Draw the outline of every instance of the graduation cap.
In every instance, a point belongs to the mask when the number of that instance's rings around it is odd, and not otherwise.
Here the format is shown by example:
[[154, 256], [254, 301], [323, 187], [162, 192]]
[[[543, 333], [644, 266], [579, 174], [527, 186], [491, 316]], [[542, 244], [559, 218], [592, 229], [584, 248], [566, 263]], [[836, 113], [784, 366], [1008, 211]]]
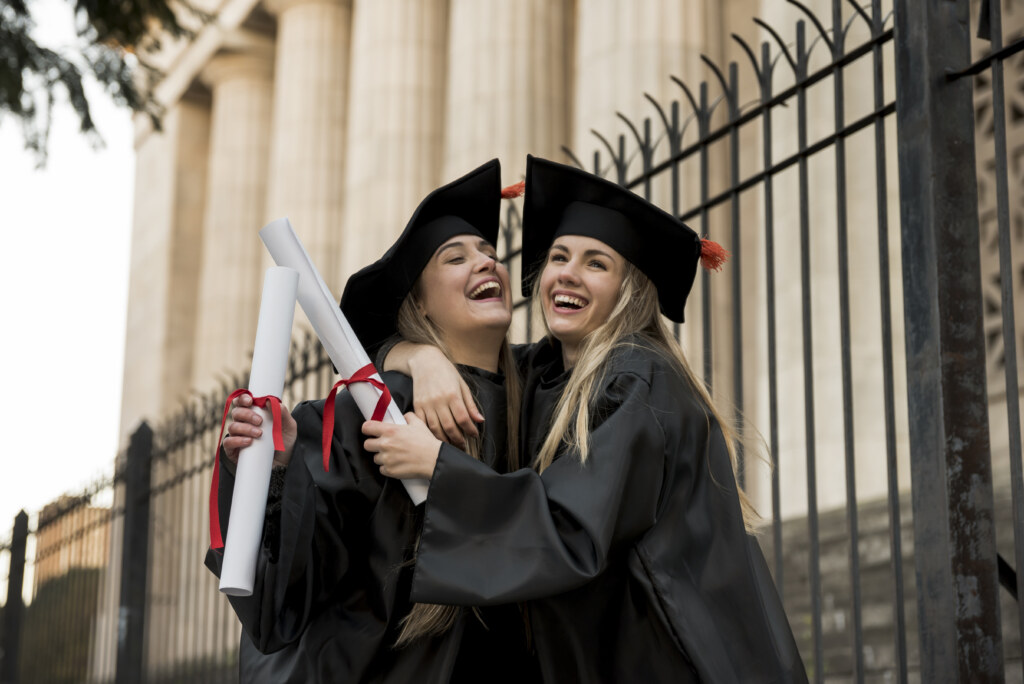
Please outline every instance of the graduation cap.
[[622, 186], [576, 168], [528, 155], [523, 219], [522, 288], [523, 296], [530, 296], [534, 278], [538, 276], [548, 250], [556, 238], [563, 235], [577, 235], [595, 238], [610, 246], [644, 273], [657, 287], [661, 312], [675, 322], [683, 322], [685, 302], [693, 284], [698, 261], [703, 261], [705, 267], [717, 270], [728, 255], [718, 244], [704, 239], [678, 219]]
[[400, 236], [381, 258], [349, 277], [339, 305], [363, 345], [372, 356], [384, 341], [395, 333], [398, 310], [437, 248], [454, 236], [464, 234], [477, 235], [493, 244], [497, 242], [501, 193], [499, 161], [494, 159], [452, 182], [433, 191], [420, 203]]

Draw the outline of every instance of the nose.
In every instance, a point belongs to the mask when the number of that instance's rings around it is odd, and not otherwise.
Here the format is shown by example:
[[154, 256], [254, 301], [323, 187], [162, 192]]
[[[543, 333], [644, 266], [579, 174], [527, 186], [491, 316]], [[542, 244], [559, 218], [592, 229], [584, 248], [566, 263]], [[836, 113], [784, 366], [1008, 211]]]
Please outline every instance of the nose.
[[575, 260], [569, 260], [561, 264], [557, 273], [557, 279], [559, 283], [578, 285], [580, 281], [577, 271]]
[[496, 258], [486, 254], [482, 253], [478, 255], [477, 263], [474, 268], [474, 272], [483, 273], [495, 271], [497, 265]]

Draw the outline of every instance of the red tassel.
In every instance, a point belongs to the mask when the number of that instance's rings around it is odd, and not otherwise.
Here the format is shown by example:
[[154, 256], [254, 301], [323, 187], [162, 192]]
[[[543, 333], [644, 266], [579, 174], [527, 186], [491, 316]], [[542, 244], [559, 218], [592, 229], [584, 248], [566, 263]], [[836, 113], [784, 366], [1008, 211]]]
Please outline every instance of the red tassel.
[[520, 197], [525, 193], [525, 181], [520, 181], [520, 182], [510, 185], [502, 189], [501, 196], [504, 199], [512, 199]]
[[706, 238], [701, 238], [701, 253], [700, 258], [702, 267], [711, 271], [721, 271], [723, 264], [728, 260], [731, 255], [723, 246], [718, 243]]

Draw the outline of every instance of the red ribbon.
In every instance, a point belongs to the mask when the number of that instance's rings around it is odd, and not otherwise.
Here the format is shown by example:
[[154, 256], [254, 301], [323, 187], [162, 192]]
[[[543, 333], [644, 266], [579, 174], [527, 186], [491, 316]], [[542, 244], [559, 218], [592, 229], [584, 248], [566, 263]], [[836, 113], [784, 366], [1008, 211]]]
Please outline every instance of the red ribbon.
[[369, 363], [354, 373], [350, 378], [339, 380], [332, 388], [327, 396], [324, 407], [322, 440], [323, 462], [324, 471], [329, 473], [329, 461], [335, 414], [335, 399], [338, 389], [355, 383], [366, 382], [382, 392], [372, 415], [371, 420], [379, 421], [383, 419], [391, 402], [391, 394], [383, 382], [372, 377], [377, 372], [373, 364]]
[[265, 408], [269, 404], [273, 419], [273, 427], [272, 432], [275, 451], [284, 451], [284, 444], [282, 430], [281, 405], [279, 398], [271, 395], [254, 397], [248, 389], [238, 389], [231, 393], [226, 400], [218, 443], [218, 451], [215, 456], [210, 495], [210, 511], [209, 515], [210, 525], [211, 548], [219, 549], [224, 547], [219, 519], [218, 495], [219, 477], [219, 452], [221, 441], [223, 437], [226, 419], [232, 403], [238, 396], [247, 395], [251, 397], [255, 407]]

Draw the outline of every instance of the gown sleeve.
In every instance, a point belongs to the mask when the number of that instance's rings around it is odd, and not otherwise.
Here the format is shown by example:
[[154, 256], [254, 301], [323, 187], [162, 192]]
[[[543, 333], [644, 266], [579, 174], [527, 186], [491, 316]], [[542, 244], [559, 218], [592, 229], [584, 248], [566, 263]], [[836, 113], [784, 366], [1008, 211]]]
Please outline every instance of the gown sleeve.
[[591, 413], [590, 454], [585, 465], [574, 452], [563, 452], [542, 475], [528, 468], [502, 475], [448, 445], [442, 445], [429, 490], [412, 586], [413, 601], [462, 605], [488, 605], [533, 599], [560, 593], [587, 583], [606, 567], [611, 556], [624, 549], [653, 525], [664, 474], [665, 436], [649, 404], [649, 381], [630, 372], [611, 377]]
[[[338, 400], [330, 472], [323, 473], [321, 462], [322, 401], [302, 403], [292, 412], [298, 424], [298, 437], [284, 479], [279, 518], [264, 523], [264, 542], [260, 547], [253, 593], [250, 597], [228, 597], [247, 635], [262, 653], [273, 652], [298, 639], [317, 611], [344, 580], [350, 565], [350, 554], [358, 552], [360, 533], [365, 533], [365, 525], [355, 521], [365, 521], [380, 489], [377, 480], [362, 470], [361, 434], [352, 427], [361, 425], [362, 417], [349, 397], [342, 395]], [[226, 477], [221, 480], [219, 505], [222, 524], [228, 530], [233, 477]], [[205, 563], [218, 577], [222, 560], [222, 550], [209, 549]], [[277, 527], [270, 536], [267, 529], [276, 523]]]

